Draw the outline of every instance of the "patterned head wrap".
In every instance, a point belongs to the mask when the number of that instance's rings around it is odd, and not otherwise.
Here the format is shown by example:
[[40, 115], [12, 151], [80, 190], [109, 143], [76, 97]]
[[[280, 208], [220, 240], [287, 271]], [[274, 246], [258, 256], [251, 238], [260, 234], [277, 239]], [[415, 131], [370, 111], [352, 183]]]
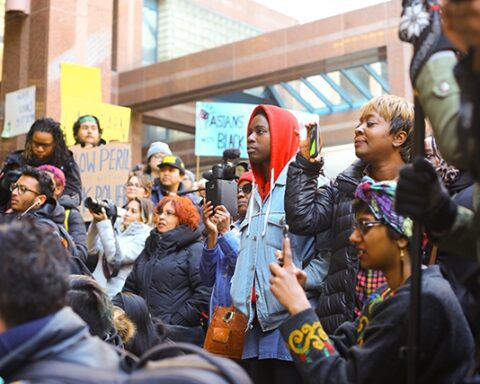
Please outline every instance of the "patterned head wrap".
[[355, 192], [355, 197], [367, 204], [375, 218], [383, 221], [405, 237], [410, 238], [412, 235], [412, 229], [413, 223], [411, 219], [400, 215], [395, 212], [393, 206], [397, 182], [393, 181], [386, 181], [376, 182], [371, 178], [365, 175], [362, 179]]

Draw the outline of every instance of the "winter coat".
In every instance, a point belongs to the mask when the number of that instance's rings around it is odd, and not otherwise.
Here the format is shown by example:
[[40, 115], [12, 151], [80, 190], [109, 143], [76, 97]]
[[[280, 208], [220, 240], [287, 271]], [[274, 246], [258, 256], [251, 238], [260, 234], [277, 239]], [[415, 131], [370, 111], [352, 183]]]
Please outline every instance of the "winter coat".
[[210, 321], [217, 306], [229, 307], [232, 303], [230, 294], [231, 284], [231, 279], [234, 272], [239, 250], [239, 233], [237, 227], [233, 229], [224, 234], [219, 236], [217, 242], [213, 248], [208, 249], [208, 240], [205, 240], [199, 269], [202, 282], [207, 286], [214, 288], [210, 300], [209, 315]]
[[78, 247], [73, 239], [65, 228], [64, 226], [65, 216], [65, 210], [55, 199], [50, 199], [43, 204], [40, 208], [29, 211], [27, 215], [35, 218], [43, 225], [47, 225], [54, 231], [57, 233], [67, 249], [70, 255], [69, 257], [70, 271], [73, 274], [81, 274], [90, 276], [91, 274], [87, 267], [85, 265], [85, 261], [86, 257], [82, 254], [78, 254], [78, 249], [82, 250], [82, 247]]
[[317, 312], [327, 333], [331, 335], [343, 322], [353, 320], [354, 313], [356, 276], [358, 271], [358, 260], [355, 248], [349, 241], [354, 221], [354, 215], [352, 209], [352, 202], [356, 188], [362, 178], [365, 168], [365, 164], [359, 160], [337, 176], [335, 180], [330, 183], [317, 188], [317, 177], [322, 164], [312, 164], [298, 154], [296, 160], [290, 164], [288, 172], [285, 205], [287, 222], [290, 227], [291, 232], [306, 235], [322, 234], [326, 231], [330, 231], [331, 260], [327, 276], [322, 287], [322, 292], [317, 307]]
[[123, 292], [131, 292], [144, 298], [152, 315], [167, 324], [186, 326], [192, 327], [200, 325], [202, 313], [207, 314], [211, 289], [202, 284], [199, 274], [199, 264], [202, 251], [202, 244], [200, 240], [201, 233], [198, 229], [193, 231], [184, 224], [163, 234], [153, 229], [145, 244], [145, 248], [137, 259], [132, 270], [124, 285]]
[[[51, 164], [62, 170], [65, 176], [66, 182], [65, 189], [62, 195], [63, 197], [65, 195], [69, 197], [74, 205], [77, 206], [81, 204], [82, 188], [80, 170], [74, 159], [72, 152], [69, 150], [69, 156], [67, 161], [63, 164]], [[33, 167], [37, 167], [44, 164], [50, 164], [48, 161], [40, 162], [32, 160], [27, 163], [23, 155], [24, 151], [22, 150], [18, 150], [8, 155], [4, 163], [4, 167], [1, 173], [4, 174], [11, 170], [20, 169], [28, 165]], [[5, 194], [3, 190], [0, 196], [0, 206], [6, 206], [10, 198], [9, 190]]]
[[[93, 255], [98, 255], [98, 261], [95, 269], [92, 274], [99, 284], [106, 289], [109, 296], [112, 297], [121, 291], [128, 276], [132, 270], [135, 261], [143, 250], [145, 246], [145, 241], [150, 234], [152, 228], [144, 223], [137, 222], [133, 222], [123, 231], [117, 232], [113, 229], [111, 220], [107, 219], [97, 222], [92, 222], [89, 228], [87, 238], [88, 250], [88, 254]], [[117, 276], [107, 279], [104, 272], [104, 258], [112, 271], [112, 267], [116, 262], [120, 268]]]
[[87, 246], [87, 235], [85, 223], [82, 216], [77, 207], [73, 204], [72, 200], [69, 196], [63, 195], [59, 198], [58, 203], [65, 208], [65, 214], [64, 225], [71, 237], [75, 244], [77, 252], [77, 256], [85, 263], [87, 260], [88, 253]]
[[77, 364], [92, 372], [98, 369], [114, 372], [120, 372], [120, 358], [115, 350], [97, 337], [90, 336], [89, 328], [78, 315], [74, 313], [70, 307], [65, 307], [53, 315], [14, 327], [0, 334], [0, 376], [8, 382], [22, 379], [22, 374], [28, 373], [31, 366], [39, 362], [63, 362]]
[[[305, 310], [293, 316], [281, 326], [281, 330], [299, 370], [306, 383], [385, 383], [406, 383], [407, 359], [399, 357], [400, 349], [406, 345], [408, 332], [410, 297], [410, 278], [393, 294], [387, 286], [381, 287], [371, 296], [370, 300], [364, 307], [361, 316], [354, 322], [345, 322], [332, 337], [328, 337], [323, 329], [322, 324], [312, 309]], [[473, 364], [474, 356], [474, 345], [473, 338], [459, 304], [447, 281], [442, 278], [437, 266], [422, 270], [422, 302], [420, 328], [421, 340], [419, 358], [417, 365], [417, 383], [456, 383], [463, 379]]]

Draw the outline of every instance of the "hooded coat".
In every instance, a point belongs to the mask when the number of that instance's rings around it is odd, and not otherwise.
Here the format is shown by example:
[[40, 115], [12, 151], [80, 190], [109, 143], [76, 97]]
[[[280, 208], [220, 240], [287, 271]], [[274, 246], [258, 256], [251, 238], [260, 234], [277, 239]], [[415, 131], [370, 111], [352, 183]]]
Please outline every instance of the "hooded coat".
[[186, 326], [191, 327], [200, 325], [202, 312], [207, 313], [211, 289], [202, 284], [199, 274], [199, 264], [202, 251], [202, 244], [200, 240], [201, 233], [199, 227], [194, 231], [183, 225], [164, 233], [160, 233], [154, 228], [145, 243], [145, 248], [137, 259], [132, 270], [124, 285], [123, 292], [131, 292], [144, 298], [152, 316], [160, 319], [166, 324]]
[[90, 372], [98, 370], [115, 373], [120, 371], [120, 358], [115, 350], [97, 337], [91, 336], [88, 327], [78, 315], [73, 312], [71, 308], [65, 307], [53, 315], [48, 317], [15, 327], [0, 335], [0, 376], [8, 382], [22, 379], [22, 374], [28, 374], [31, 366], [37, 363], [60, 362], [71, 363], [83, 367]]
[[[231, 294], [234, 306], [247, 316], [249, 329], [246, 336], [244, 350], [242, 358], [271, 358], [283, 360], [292, 360], [282, 340], [278, 327], [289, 316], [287, 312], [270, 291], [270, 277], [269, 264], [277, 262], [275, 251], [281, 249], [285, 222], [284, 200], [287, 166], [298, 149], [298, 138], [294, 132], [298, 127], [298, 122], [290, 112], [274, 106], [260, 105], [252, 112], [248, 127], [258, 110], [263, 110], [269, 123], [270, 137], [270, 164], [268, 177], [264, 176], [261, 164], [253, 163], [254, 185], [245, 220], [240, 225], [240, 249], [232, 281]], [[293, 262], [302, 269], [305, 259], [309, 259], [314, 251], [314, 237], [291, 235]], [[252, 301], [253, 288], [256, 295]]]

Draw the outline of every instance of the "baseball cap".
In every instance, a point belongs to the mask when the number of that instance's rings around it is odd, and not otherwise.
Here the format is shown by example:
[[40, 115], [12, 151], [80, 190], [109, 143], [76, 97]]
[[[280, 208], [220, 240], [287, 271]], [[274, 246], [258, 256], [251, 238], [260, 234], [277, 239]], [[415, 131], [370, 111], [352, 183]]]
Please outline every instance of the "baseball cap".
[[180, 157], [172, 155], [168, 155], [164, 157], [162, 161], [158, 166], [160, 169], [165, 166], [168, 166], [176, 168], [180, 170], [180, 174], [185, 174], [185, 166], [183, 162]]

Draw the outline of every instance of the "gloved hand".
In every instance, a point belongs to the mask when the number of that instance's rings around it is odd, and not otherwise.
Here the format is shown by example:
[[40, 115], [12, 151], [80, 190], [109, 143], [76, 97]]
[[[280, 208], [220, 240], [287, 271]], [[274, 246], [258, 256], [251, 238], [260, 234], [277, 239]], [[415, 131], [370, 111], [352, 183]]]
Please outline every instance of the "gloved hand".
[[451, 50], [455, 50], [452, 44], [443, 34], [440, 12], [440, 7], [437, 0], [403, 0], [402, 5], [402, 11], [399, 29], [399, 36], [400, 40], [413, 44], [414, 48], [414, 54], [411, 62], [410, 71], [410, 76], [413, 86], [422, 67], [433, 54], [440, 51]]
[[457, 210], [457, 204], [451, 199], [447, 190], [436, 174], [435, 170], [428, 160], [422, 157], [417, 157], [412, 164], [404, 166], [400, 172], [396, 193], [395, 209], [399, 214], [422, 220], [428, 232], [432, 235], [438, 235], [450, 229], [454, 222]]

